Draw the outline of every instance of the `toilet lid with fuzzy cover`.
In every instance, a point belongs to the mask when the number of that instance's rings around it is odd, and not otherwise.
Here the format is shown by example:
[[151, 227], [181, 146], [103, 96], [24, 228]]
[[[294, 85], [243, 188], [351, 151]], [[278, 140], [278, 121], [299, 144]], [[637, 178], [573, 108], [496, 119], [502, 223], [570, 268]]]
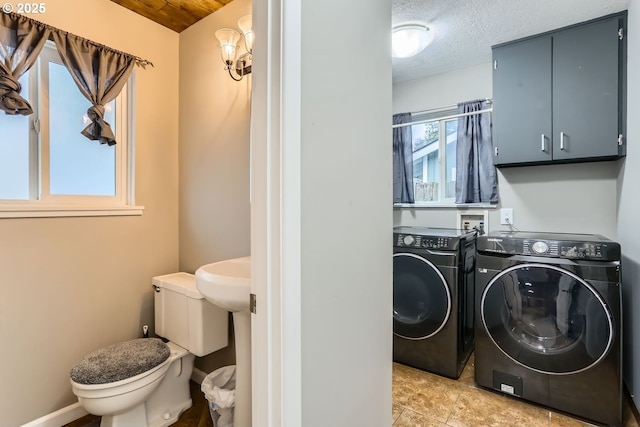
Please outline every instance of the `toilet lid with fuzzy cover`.
[[157, 338], [141, 338], [112, 345], [98, 350], [86, 356], [76, 363], [70, 372], [71, 378], [74, 382], [81, 384], [106, 384], [127, 379], [143, 373], [159, 365], [169, 358], [170, 350], [166, 343]]

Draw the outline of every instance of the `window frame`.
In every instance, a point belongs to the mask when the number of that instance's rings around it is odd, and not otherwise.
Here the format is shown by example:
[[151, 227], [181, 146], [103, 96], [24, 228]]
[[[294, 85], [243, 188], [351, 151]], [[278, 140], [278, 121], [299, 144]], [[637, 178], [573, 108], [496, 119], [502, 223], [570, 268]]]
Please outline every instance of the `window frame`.
[[[438, 190], [438, 200], [426, 201], [415, 201], [412, 203], [396, 204], [396, 206], [429, 207], [440, 207], [444, 205], [459, 206], [455, 204], [455, 194], [450, 198], [445, 197], [446, 189], [446, 153], [447, 143], [446, 122], [457, 120], [457, 110], [449, 109], [426, 115], [416, 114], [415, 120], [412, 120], [412, 140], [413, 138], [413, 126], [429, 123], [438, 122], [438, 136], [437, 147], [427, 153], [424, 158], [431, 152], [438, 150], [437, 164], [439, 169], [438, 174], [439, 181]], [[419, 151], [424, 150], [432, 144], [428, 144], [412, 152], [412, 160], [414, 163], [416, 159], [413, 155]]]
[[[134, 127], [133, 106], [135, 79], [135, 70], [115, 101], [116, 105], [115, 112], [116, 120], [115, 135], [118, 142], [115, 146], [115, 196], [59, 195], [50, 195], [49, 156], [49, 128], [48, 99], [40, 99], [40, 94], [48, 90], [48, 64], [52, 62], [62, 64], [55, 46], [51, 41], [47, 41], [35, 64], [28, 72], [29, 84], [29, 97], [34, 112], [29, 117], [29, 200], [16, 200], [0, 199], [0, 218], [56, 217], [141, 215], [145, 207], [134, 205], [134, 154], [133, 131]], [[98, 144], [97, 140], [89, 142]]]
[[[460, 117], [465, 115], [458, 112], [457, 107], [450, 106], [431, 110], [426, 110], [419, 113], [412, 113], [412, 121], [405, 125], [412, 126], [429, 122], [440, 122], [439, 131], [441, 135], [444, 133], [444, 138], [440, 137], [438, 143], [438, 147], [439, 153], [438, 160], [440, 167], [440, 183], [446, 183], [446, 157], [441, 159], [440, 153], [446, 151], [446, 122], [456, 120]], [[460, 208], [464, 209], [469, 208], [495, 208], [496, 204], [486, 203], [467, 203], [459, 204], [455, 203], [455, 194], [450, 198], [443, 198], [444, 189], [439, 190], [439, 200], [435, 201], [415, 201], [412, 203], [394, 203], [393, 208]]]

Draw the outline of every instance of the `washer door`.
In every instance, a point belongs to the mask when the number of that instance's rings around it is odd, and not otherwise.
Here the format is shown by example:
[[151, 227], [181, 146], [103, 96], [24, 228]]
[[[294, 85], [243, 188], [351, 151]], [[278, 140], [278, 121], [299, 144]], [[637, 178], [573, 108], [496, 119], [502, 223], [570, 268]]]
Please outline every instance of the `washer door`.
[[483, 293], [480, 307], [483, 326], [497, 347], [512, 360], [528, 368], [547, 374], [570, 374], [588, 369], [599, 362], [608, 352], [612, 345], [614, 336], [614, 327], [611, 313], [596, 290], [581, 278], [570, 272], [555, 266], [539, 264], [521, 264], [502, 271], [491, 280]]
[[426, 259], [417, 255], [409, 253], [396, 253], [393, 258], [393, 287], [394, 333], [401, 337], [409, 339], [422, 339], [430, 337], [436, 334], [444, 327], [449, 318], [451, 307], [451, 295], [445, 279], [435, 265]]

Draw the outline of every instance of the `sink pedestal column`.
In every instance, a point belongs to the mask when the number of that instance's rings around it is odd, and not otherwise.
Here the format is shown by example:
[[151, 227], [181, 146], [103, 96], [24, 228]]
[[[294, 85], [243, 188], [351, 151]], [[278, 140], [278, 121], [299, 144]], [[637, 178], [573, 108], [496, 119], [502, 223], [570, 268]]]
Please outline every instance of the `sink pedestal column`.
[[251, 427], [252, 409], [251, 398], [252, 394], [251, 387], [251, 313], [248, 311], [233, 312], [236, 361], [236, 383], [235, 398], [234, 421], [234, 427]]
[[203, 265], [197, 269], [195, 276], [197, 289], [206, 299], [215, 305], [231, 312], [233, 316], [236, 360], [236, 380], [234, 418], [234, 427], [252, 427], [251, 356], [251, 315], [249, 307], [251, 287], [251, 257], [242, 257]]

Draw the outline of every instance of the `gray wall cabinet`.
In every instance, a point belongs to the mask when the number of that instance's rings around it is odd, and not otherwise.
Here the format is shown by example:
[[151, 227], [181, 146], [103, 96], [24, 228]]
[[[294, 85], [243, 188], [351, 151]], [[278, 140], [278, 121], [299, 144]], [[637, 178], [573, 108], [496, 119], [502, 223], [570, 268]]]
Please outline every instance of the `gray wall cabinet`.
[[625, 155], [626, 77], [626, 12], [617, 14], [536, 36], [493, 47], [494, 70], [493, 75], [493, 125], [494, 165], [509, 166], [616, 159]]

